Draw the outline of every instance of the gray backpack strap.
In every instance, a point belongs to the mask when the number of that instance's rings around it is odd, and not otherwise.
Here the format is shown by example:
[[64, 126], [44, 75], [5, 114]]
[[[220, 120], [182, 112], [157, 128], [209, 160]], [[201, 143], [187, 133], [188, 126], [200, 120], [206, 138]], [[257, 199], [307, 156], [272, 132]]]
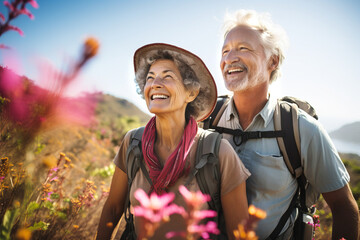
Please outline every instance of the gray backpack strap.
[[282, 154], [287, 167], [292, 175], [296, 178], [300, 177], [303, 172], [301, 161], [300, 150], [300, 137], [298, 125], [298, 105], [281, 101], [278, 102], [275, 108], [274, 117], [274, 126], [276, 131], [284, 131], [284, 137], [278, 137], [277, 139], [280, 150]]
[[141, 141], [144, 130], [144, 127], [142, 127], [137, 129], [131, 137], [129, 146], [126, 153], [126, 165], [128, 180], [128, 192], [125, 200], [124, 211], [124, 217], [126, 221], [126, 228], [121, 238], [122, 239], [136, 239], [137, 237], [135, 233], [134, 222], [133, 216], [130, 212], [130, 192], [133, 181], [139, 168], [141, 168], [145, 176], [151, 185], [152, 183], [148, 173], [144, 164], [141, 146]]
[[218, 216], [212, 220], [218, 223], [218, 227], [221, 233], [217, 236], [211, 236], [215, 239], [227, 239], [226, 234], [226, 230], [224, 218], [222, 210], [221, 201], [221, 196], [220, 187], [221, 178], [219, 160], [219, 151], [222, 135], [216, 132], [203, 130], [199, 137], [198, 145], [196, 155], [195, 166], [188, 178], [186, 183], [190, 183], [193, 178], [196, 177], [197, 182], [202, 193], [210, 195], [211, 199], [208, 203], [210, 209], [216, 211], [218, 214]]

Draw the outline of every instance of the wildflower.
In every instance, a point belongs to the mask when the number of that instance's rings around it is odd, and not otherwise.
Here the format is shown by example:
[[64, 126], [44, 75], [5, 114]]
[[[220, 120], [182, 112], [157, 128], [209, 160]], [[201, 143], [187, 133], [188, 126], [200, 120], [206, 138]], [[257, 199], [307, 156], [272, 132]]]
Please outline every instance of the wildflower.
[[78, 229], [79, 227], [79, 225], [73, 225], [73, 228]]
[[92, 37], [90, 37], [86, 39], [84, 45], [84, 58], [90, 58], [96, 55], [98, 51], [99, 47], [99, 43], [98, 40]]
[[201, 236], [204, 239], [209, 239], [211, 234], [219, 234], [220, 232], [217, 227], [217, 222], [209, 221], [205, 224], [199, 224], [203, 219], [215, 217], [218, 214], [214, 211], [210, 210], [200, 210], [204, 203], [205, 203], [212, 198], [208, 195], [204, 194], [200, 191], [195, 192], [191, 192], [184, 186], [180, 186], [179, 191], [184, 198], [186, 203], [188, 207], [188, 213], [182, 214], [187, 224], [186, 232], [170, 232], [165, 236], [168, 238], [172, 238], [176, 236], [186, 237], [188, 239], [196, 239]]
[[250, 205], [248, 209], [249, 215], [249, 219], [248, 219], [243, 223], [238, 224], [238, 229], [234, 230], [233, 233], [236, 239], [239, 240], [257, 240], [258, 238], [255, 233], [254, 229], [256, 228], [257, 224], [258, 221], [265, 218], [266, 216], [266, 212], [260, 209], [255, 207], [254, 205]]
[[19, 229], [16, 233], [15, 238], [17, 240], [30, 240], [31, 238], [31, 231], [29, 229], [25, 228], [23, 228]]
[[181, 214], [185, 211], [183, 208], [171, 203], [175, 197], [174, 193], [168, 193], [158, 196], [155, 192], [151, 193], [150, 197], [141, 189], [137, 189], [134, 195], [136, 199], [140, 202], [140, 206], [134, 206], [134, 216], [141, 216], [151, 222], [159, 222], [163, 220], [168, 220], [169, 216], [176, 213]]
[[192, 234], [199, 234], [202, 238], [207, 239], [211, 238], [209, 234], [214, 234], [218, 235], [220, 232], [217, 227], [217, 225], [215, 222], [211, 221], [210, 221], [205, 225], [190, 225], [188, 228], [188, 232]]
[[188, 205], [195, 209], [199, 209], [202, 205], [212, 199], [211, 198], [209, 195], [204, 194], [203, 195], [201, 191], [198, 191], [194, 193], [190, 192], [185, 186], [180, 186], [179, 188], [179, 192], [181, 193], [185, 200]]

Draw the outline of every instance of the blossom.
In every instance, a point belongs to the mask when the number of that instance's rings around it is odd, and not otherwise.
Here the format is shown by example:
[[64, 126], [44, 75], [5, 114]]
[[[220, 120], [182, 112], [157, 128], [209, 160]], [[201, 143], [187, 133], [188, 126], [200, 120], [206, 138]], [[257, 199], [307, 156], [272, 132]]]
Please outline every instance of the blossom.
[[160, 222], [163, 220], [168, 220], [169, 216], [173, 214], [180, 214], [184, 213], [184, 208], [180, 207], [175, 204], [169, 204], [174, 200], [175, 196], [174, 193], [166, 193], [160, 196], [158, 196], [155, 192], [151, 193], [150, 197], [141, 189], [136, 190], [134, 195], [136, 199], [140, 202], [140, 206], [134, 206], [134, 215], [143, 217], [147, 220], [154, 223], [156, 222]]
[[17, 31], [21, 36], [25, 36], [24, 35], [23, 31], [19, 28], [15, 26], [9, 25], [6, 27], [6, 30], [12, 30]]
[[5, 22], [5, 18], [3, 14], [1, 12], [0, 15], [0, 19], [4, 22]]
[[32, 235], [30, 230], [27, 228], [23, 228], [19, 229], [16, 233], [15, 238], [19, 240], [29, 240], [31, 239], [31, 235]]
[[205, 239], [209, 239], [210, 237], [209, 233], [210, 234], [214, 234], [218, 235], [220, 232], [217, 227], [217, 226], [216, 222], [210, 221], [205, 224], [199, 225], [192, 225], [188, 226], [188, 232], [192, 234], [197, 234], [201, 235], [201, 237]]
[[27, 15], [32, 21], [34, 19], [34, 15], [27, 9], [25, 8], [18, 11], [21, 15], [22, 14]]
[[258, 238], [254, 230], [257, 226], [258, 221], [265, 218], [266, 216], [266, 212], [261, 209], [257, 208], [253, 205], [250, 205], [248, 209], [249, 214], [249, 218], [244, 222], [239, 224], [237, 229], [232, 232], [237, 240], [257, 240]]
[[184, 198], [187, 204], [195, 209], [197, 209], [201, 207], [204, 203], [208, 202], [212, 198], [208, 195], [204, 194], [200, 191], [198, 191], [194, 193], [189, 191], [186, 187], [182, 185], [182, 186], [179, 187], [179, 191], [182, 195]]
[[27, 2], [34, 8], [39, 8], [39, 5], [38, 4], [35, 0], [31, 0]]

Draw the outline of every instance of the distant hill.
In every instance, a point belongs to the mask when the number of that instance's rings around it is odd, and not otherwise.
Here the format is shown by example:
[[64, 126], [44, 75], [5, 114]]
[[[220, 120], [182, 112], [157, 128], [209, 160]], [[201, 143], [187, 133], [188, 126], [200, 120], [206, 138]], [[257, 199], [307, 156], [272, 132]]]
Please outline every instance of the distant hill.
[[348, 141], [358, 143], [360, 143], [360, 120], [359, 122], [355, 122], [353, 123], [347, 124], [336, 130], [331, 132], [330, 135], [331, 137], [336, 139]]
[[124, 99], [118, 98], [108, 94], [98, 94], [98, 105], [96, 111], [96, 113], [98, 120], [107, 122], [114, 118], [125, 117], [133, 117], [135, 116], [139, 118], [140, 122], [146, 124], [151, 117], [147, 114], [141, 111], [137, 106], [130, 102]]

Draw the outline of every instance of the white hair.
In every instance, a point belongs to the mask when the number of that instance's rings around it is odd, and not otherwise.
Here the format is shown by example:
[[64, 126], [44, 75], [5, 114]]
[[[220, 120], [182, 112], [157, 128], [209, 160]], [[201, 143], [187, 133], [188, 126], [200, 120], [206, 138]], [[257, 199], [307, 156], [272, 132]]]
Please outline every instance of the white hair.
[[260, 33], [260, 35], [264, 49], [267, 60], [268, 59], [273, 56], [277, 56], [279, 59], [279, 63], [275, 70], [271, 74], [270, 79], [270, 83], [271, 83], [281, 76], [280, 68], [283, 61], [285, 57], [284, 53], [288, 45], [288, 38], [286, 33], [282, 27], [273, 23], [269, 13], [258, 13], [252, 10], [242, 10], [237, 11], [233, 13], [226, 13], [223, 27], [224, 33], [224, 40], [228, 33], [234, 28], [238, 26], [247, 26], [256, 30]]

